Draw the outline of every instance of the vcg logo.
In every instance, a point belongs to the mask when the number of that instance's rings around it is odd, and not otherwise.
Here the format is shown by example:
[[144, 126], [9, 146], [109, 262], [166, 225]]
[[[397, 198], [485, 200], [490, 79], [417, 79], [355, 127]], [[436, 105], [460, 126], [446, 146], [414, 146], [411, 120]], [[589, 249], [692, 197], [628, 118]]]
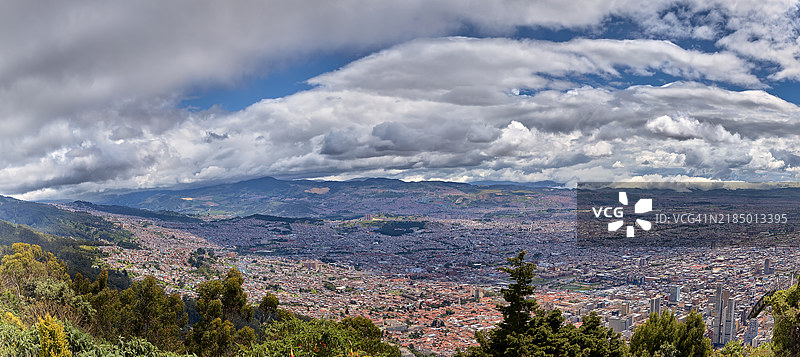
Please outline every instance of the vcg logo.
[[[596, 218], [602, 218], [616, 219], [608, 224], [608, 231], [613, 232], [617, 231], [625, 224], [623, 207], [628, 205], [628, 200], [626, 192], [619, 192], [619, 201], [623, 206], [612, 207], [591, 207]], [[634, 206], [634, 214], [643, 214], [652, 211], [652, 199], [639, 199]], [[648, 232], [652, 227], [651, 222], [643, 219], [635, 219], [635, 225]], [[626, 226], [626, 237], [635, 237], [634, 228], [634, 224], [631, 223]]]

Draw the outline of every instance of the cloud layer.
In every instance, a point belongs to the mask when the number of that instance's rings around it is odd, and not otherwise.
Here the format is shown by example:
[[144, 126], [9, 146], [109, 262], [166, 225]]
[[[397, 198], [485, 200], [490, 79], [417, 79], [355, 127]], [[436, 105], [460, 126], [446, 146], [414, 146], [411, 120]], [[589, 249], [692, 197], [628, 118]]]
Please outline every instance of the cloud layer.
[[[360, 176], [385, 176], [410, 179], [560, 181], [625, 179], [653, 175], [752, 180], [796, 179], [800, 165], [797, 130], [798, 106], [764, 92], [773, 82], [800, 80], [797, 3], [785, 1], [647, 2], [420, 1], [378, 2], [347, 0], [314, 3], [214, 2], [53, 3], [42, 7], [22, 2], [4, 5], [0, 15], [0, 47], [10, 50], [0, 58], [0, 193], [32, 198], [113, 188], [149, 187], [263, 176], [350, 178]], [[265, 75], [296, 59], [338, 51], [368, 51], [379, 50], [338, 70], [308, 80], [315, 88], [277, 99], [262, 100], [239, 112], [206, 111], [194, 113], [175, 107], [189, 89], [206, 86], [232, 85], [249, 76]], [[586, 36], [565, 42], [507, 39], [520, 25], [585, 31]], [[600, 28], [617, 17], [632, 21], [629, 40], [604, 39]], [[645, 77], [656, 74], [680, 79], [666, 86], [626, 83], [628, 76]], [[691, 40], [711, 42], [716, 51], [680, 47], [675, 43]], [[489, 38], [440, 37], [468, 28]]]

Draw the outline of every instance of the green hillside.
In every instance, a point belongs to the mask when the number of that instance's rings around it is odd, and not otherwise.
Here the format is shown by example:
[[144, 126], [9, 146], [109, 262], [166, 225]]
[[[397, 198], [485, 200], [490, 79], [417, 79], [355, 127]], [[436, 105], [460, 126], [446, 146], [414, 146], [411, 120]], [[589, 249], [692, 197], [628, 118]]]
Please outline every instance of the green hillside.
[[23, 201], [8, 197], [0, 196], [0, 220], [28, 226], [42, 232], [59, 236], [92, 241], [104, 240], [118, 243], [131, 244], [132, 234], [122, 229], [113, 223], [85, 212], [64, 210], [52, 205]]
[[[95, 266], [100, 260], [103, 253], [97, 248], [101, 243], [94, 241], [78, 240], [41, 233], [25, 226], [12, 224], [4, 221], [0, 221], [0, 253], [7, 254], [10, 250], [11, 245], [19, 242], [41, 246], [45, 250], [51, 252], [59, 259], [67, 263], [69, 276], [74, 276], [79, 273], [86, 277], [96, 277], [102, 270]], [[130, 280], [125, 274], [115, 271], [110, 271], [107, 283], [114, 287], [125, 288], [130, 285]]]

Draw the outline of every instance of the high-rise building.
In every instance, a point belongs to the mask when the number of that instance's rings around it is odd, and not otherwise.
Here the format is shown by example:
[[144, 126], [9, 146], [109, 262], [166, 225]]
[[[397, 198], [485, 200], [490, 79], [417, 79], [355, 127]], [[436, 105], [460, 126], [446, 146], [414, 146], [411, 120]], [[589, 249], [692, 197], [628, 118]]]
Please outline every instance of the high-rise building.
[[655, 313], [658, 315], [660, 315], [662, 311], [662, 303], [663, 297], [659, 296], [657, 296], [650, 299], [650, 314]]
[[752, 345], [754, 339], [758, 334], [758, 320], [759, 319], [755, 318], [748, 321], [747, 327], [743, 336], [743, 343]]
[[747, 326], [748, 322], [748, 320], [749, 308], [745, 306], [739, 306], [739, 310], [740, 324], [742, 326]]
[[669, 302], [672, 303], [678, 303], [680, 300], [680, 296], [681, 286], [677, 285], [670, 285], [669, 288]]
[[730, 341], [736, 337], [736, 315], [735, 302], [733, 298], [729, 298], [727, 304], [724, 316], [721, 320], [723, 324], [722, 334], [720, 343], [724, 344]]
[[763, 274], [768, 275], [770, 275], [774, 273], [774, 269], [771, 265], [771, 260], [768, 258], [764, 260], [764, 265]]
[[628, 303], [621, 303], [619, 306], [619, 316], [622, 317], [627, 315], [630, 314], [630, 307]]
[[478, 287], [473, 287], [472, 294], [472, 295], [475, 300], [479, 300], [484, 297], [484, 290]]
[[736, 304], [729, 291], [722, 288], [721, 284], [718, 284], [714, 295], [711, 300], [713, 308], [712, 313], [712, 336], [711, 340], [713, 344], [720, 346], [728, 342], [736, 336]]
[[637, 259], [637, 265], [640, 267], [645, 267], [647, 264], [647, 257], [641, 257]]

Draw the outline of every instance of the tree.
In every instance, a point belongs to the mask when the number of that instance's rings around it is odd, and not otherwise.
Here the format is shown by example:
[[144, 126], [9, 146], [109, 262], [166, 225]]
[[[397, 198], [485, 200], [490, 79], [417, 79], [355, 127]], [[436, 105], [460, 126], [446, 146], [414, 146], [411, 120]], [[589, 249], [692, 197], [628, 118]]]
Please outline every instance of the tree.
[[532, 283], [535, 272], [535, 264], [523, 261], [527, 252], [523, 250], [515, 257], [507, 259], [511, 267], [503, 267], [498, 270], [507, 273], [514, 282], [507, 288], [500, 290], [508, 305], [497, 305], [497, 309], [502, 313], [504, 318], [498, 329], [503, 333], [518, 332], [525, 332], [531, 319], [531, 312], [535, 311], [538, 307], [537, 301], [527, 298], [535, 292]]
[[64, 280], [68, 279], [66, 265], [55, 257], [52, 253], [43, 251], [41, 247], [37, 245], [32, 245], [25, 243], [14, 243], [12, 246], [12, 254], [4, 256], [0, 265], [0, 277], [16, 292], [18, 296], [22, 295], [24, 284], [31, 280], [41, 278], [52, 278], [58, 280]]
[[233, 268], [228, 271], [226, 278], [223, 282], [220, 298], [223, 305], [224, 318], [229, 319], [242, 318], [248, 321], [252, 318], [253, 308], [247, 302], [247, 295], [242, 287], [244, 280], [240, 272], [237, 269]]
[[726, 343], [724, 347], [716, 352], [714, 356], [725, 357], [738, 357], [743, 355], [744, 348], [739, 340], [732, 340]]
[[176, 351], [181, 349], [182, 344], [181, 337], [181, 328], [186, 325], [188, 317], [184, 311], [184, 304], [182, 300], [177, 294], [167, 295], [164, 290], [152, 276], [148, 276], [144, 280], [133, 283], [130, 288], [122, 291], [119, 295], [122, 334], [126, 336], [136, 336], [145, 338], [160, 348]]
[[197, 311], [200, 315], [200, 321], [193, 326], [190, 338], [188, 342], [191, 351], [201, 356], [214, 356], [232, 354], [242, 346], [249, 346], [255, 336], [253, 328], [245, 327], [237, 330], [233, 321], [250, 320], [254, 309], [247, 302], [247, 296], [242, 287], [243, 281], [241, 273], [235, 269], [230, 269], [224, 281], [215, 280], [201, 283], [197, 289], [198, 296], [196, 304]]
[[269, 318], [273, 317], [277, 312], [279, 304], [279, 299], [275, 295], [270, 292], [267, 292], [260, 302], [258, 308], [261, 315], [260, 318], [260, 322], [263, 323]]
[[685, 357], [706, 357], [710, 355], [712, 351], [711, 342], [705, 335], [706, 327], [702, 317], [698, 312], [691, 311], [683, 323], [679, 323], [675, 344], [676, 349], [680, 351], [679, 355]]
[[772, 308], [773, 315], [775, 319], [775, 326], [773, 332], [773, 349], [776, 356], [789, 356], [791, 357], [800, 356], [800, 289], [798, 285], [794, 285], [788, 289], [778, 291], [769, 298], [769, 303]]
[[[564, 356], [621, 357], [626, 355], [626, 347], [618, 334], [603, 326], [599, 316], [594, 313], [584, 317], [582, 326], [578, 328], [571, 324], [566, 324], [558, 308], [548, 312], [538, 307], [536, 300], [528, 297], [535, 291], [532, 285], [536, 265], [524, 261], [526, 251], [522, 251], [516, 257], [508, 258], [510, 266], [499, 269], [508, 274], [513, 282], [505, 289], [501, 291], [507, 304], [498, 304], [497, 308], [503, 315], [503, 321], [494, 329], [486, 333], [476, 333], [476, 339], [480, 345], [468, 348], [466, 356], [474, 357], [501, 356]], [[459, 356], [465, 356], [460, 351]]]
[[254, 345], [252, 349], [243, 353], [242, 356], [263, 357], [308, 356], [323, 357], [348, 356], [400, 357], [400, 351], [397, 347], [381, 341], [380, 337], [383, 333], [370, 321], [364, 317], [346, 318], [339, 322], [328, 320], [316, 319], [305, 322], [293, 317], [266, 326], [264, 333], [264, 342]]
[[667, 310], [660, 315], [652, 313], [646, 323], [639, 326], [635, 329], [630, 342], [630, 352], [636, 356], [661, 356], [690, 357], [708, 357], [712, 351], [710, 340], [705, 335], [705, 326], [701, 315], [693, 311], [687, 316], [685, 322], [679, 323], [671, 311]]
[[40, 319], [37, 325], [37, 330], [39, 337], [40, 344], [38, 356], [41, 357], [71, 357], [72, 353], [70, 352], [66, 335], [64, 331], [63, 324], [49, 315], [47, 315], [44, 319]]
[[630, 351], [633, 355], [642, 356], [654, 356], [656, 352], [660, 350], [664, 344], [670, 344], [674, 347], [677, 331], [677, 321], [671, 310], [665, 310], [662, 314], [652, 313], [647, 321], [643, 324], [636, 327], [630, 341]]
[[[97, 281], [91, 285], [89, 294], [92, 304], [96, 310], [96, 317], [93, 324], [93, 332], [98, 336], [111, 340], [119, 336], [132, 336], [144, 338], [162, 349], [181, 352], [185, 349], [182, 339], [181, 330], [187, 323], [188, 317], [184, 310], [184, 302], [177, 294], [167, 295], [155, 278], [148, 276], [144, 280], [135, 282], [127, 289], [120, 291], [106, 289], [103, 282], [103, 275], [100, 275]], [[101, 287], [104, 289], [92, 293]]]

